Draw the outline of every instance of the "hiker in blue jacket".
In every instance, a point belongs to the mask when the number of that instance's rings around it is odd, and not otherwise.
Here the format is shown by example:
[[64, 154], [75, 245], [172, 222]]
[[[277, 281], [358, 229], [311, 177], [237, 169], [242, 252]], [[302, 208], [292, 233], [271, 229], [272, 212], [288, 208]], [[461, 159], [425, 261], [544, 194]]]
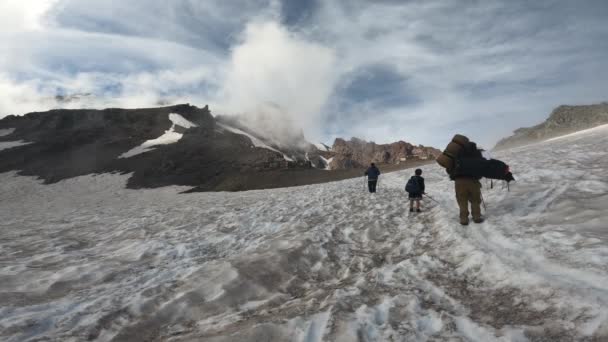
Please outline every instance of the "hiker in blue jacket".
[[414, 202], [416, 202], [416, 211], [421, 213], [420, 202], [421, 198], [422, 200], [422, 195], [425, 194], [425, 187], [424, 178], [420, 175], [422, 175], [422, 169], [415, 169], [415, 175], [410, 178], [406, 185], [406, 190], [409, 194], [410, 206], [410, 212], [414, 212]]
[[377, 182], [380, 174], [380, 170], [376, 167], [374, 163], [371, 163], [370, 167], [365, 171], [364, 176], [367, 176], [368, 180], [368, 188], [370, 193], [375, 193], [376, 191]]

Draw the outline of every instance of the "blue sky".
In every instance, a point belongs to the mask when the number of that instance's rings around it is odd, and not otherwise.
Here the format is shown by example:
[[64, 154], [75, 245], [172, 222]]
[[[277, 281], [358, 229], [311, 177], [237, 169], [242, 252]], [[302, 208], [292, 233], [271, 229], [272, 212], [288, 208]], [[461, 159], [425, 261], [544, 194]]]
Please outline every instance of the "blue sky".
[[[239, 114], [252, 124], [270, 133], [302, 128], [309, 140], [331, 143], [335, 137], [356, 136], [381, 143], [402, 140], [442, 147], [453, 133], [465, 133], [488, 147], [516, 128], [540, 123], [559, 104], [590, 104], [608, 100], [608, 0], [571, 1], [488, 1], [306, 0], [2, 0], [0, 8], [0, 116], [61, 107], [148, 107], [163, 102], [209, 105], [214, 114]], [[77, 102], [56, 103], [54, 94], [90, 93], [94, 94]]]

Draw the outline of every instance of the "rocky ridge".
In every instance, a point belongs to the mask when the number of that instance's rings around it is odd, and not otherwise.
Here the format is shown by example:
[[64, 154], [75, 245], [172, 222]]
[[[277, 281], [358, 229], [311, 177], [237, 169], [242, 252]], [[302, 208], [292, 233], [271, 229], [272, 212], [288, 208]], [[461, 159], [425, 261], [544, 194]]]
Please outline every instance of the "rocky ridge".
[[496, 150], [520, 146], [548, 139], [605, 124], [608, 124], [608, 101], [601, 104], [573, 106], [563, 105], [554, 109], [547, 120], [540, 124], [532, 127], [516, 129], [512, 136], [503, 139], [498, 142], [495, 147]]
[[416, 146], [407, 142], [400, 141], [389, 144], [377, 144], [373, 142], [369, 142], [356, 138], [352, 138], [348, 141], [338, 138], [334, 143], [331, 150], [333, 159], [330, 164], [330, 169], [360, 168], [368, 166], [372, 162], [382, 164], [398, 164], [416, 160], [433, 160], [442, 153], [440, 150], [431, 147], [427, 147], [420, 145]]

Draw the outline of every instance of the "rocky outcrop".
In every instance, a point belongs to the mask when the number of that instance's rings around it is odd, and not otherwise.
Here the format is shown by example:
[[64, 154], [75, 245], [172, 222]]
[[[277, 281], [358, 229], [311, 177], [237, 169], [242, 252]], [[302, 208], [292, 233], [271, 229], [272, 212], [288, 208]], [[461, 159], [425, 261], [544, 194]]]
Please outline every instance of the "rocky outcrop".
[[334, 141], [331, 151], [332, 155], [332, 160], [329, 167], [333, 170], [337, 169], [360, 168], [366, 167], [372, 162], [380, 164], [397, 164], [413, 160], [419, 160], [434, 159], [441, 154], [441, 151], [431, 147], [426, 147], [421, 145], [417, 146], [401, 141], [389, 144], [377, 144], [373, 142], [368, 142], [357, 138], [353, 138], [349, 141], [339, 138]]
[[542, 123], [533, 127], [517, 129], [512, 136], [506, 138], [501, 140], [496, 144], [495, 149], [504, 149], [528, 144], [567, 134], [605, 124], [608, 124], [608, 103], [600, 103], [602, 104], [575, 106], [560, 106], [553, 110], [548, 119]]
[[[30, 113], [23, 116], [8, 116], [0, 121], [0, 173], [14, 171], [21, 175], [35, 176], [47, 183], [54, 183], [68, 178], [97, 173], [117, 172], [131, 175], [126, 185], [130, 188], [149, 188], [173, 185], [193, 186], [198, 191], [223, 190], [231, 191], [300, 185], [340, 179], [351, 176], [352, 169], [363, 167], [373, 161], [386, 164], [396, 164], [404, 160], [431, 158], [440, 151], [402, 142], [380, 145], [357, 139], [345, 140], [338, 138], [330, 151], [322, 150], [307, 142], [302, 134], [297, 132], [287, 139], [273, 139], [262, 135], [239, 122], [226, 118], [213, 118], [208, 107], [201, 108], [185, 104], [158, 108], [93, 110], [87, 109], [68, 110], [64, 109]], [[329, 160], [333, 163], [332, 172], [326, 172]]]

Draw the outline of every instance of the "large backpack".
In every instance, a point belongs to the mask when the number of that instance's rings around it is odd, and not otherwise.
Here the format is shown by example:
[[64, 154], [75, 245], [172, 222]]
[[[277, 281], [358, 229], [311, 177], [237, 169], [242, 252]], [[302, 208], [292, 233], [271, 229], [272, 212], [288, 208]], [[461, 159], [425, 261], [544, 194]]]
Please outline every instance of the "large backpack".
[[456, 165], [454, 171], [454, 176], [467, 176], [477, 178], [483, 178], [502, 180], [510, 181], [514, 180], [510, 170], [509, 166], [500, 160], [492, 159], [489, 160], [484, 158], [461, 158], [456, 161]]
[[487, 160], [482, 155], [476, 144], [463, 135], [455, 135], [442, 154], [437, 159], [438, 164], [445, 168], [452, 178], [460, 176], [494, 179], [510, 181], [514, 180], [513, 176], [509, 169], [508, 165], [501, 161], [493, 159]]
[[412, 176], [408, 181], [405, 187], [405, 191], [411, 194], [413, 193], [415, 194], [423, 192], [421, 190], [421, 188], [418, 179], [416, 176]]
[[469, 139], [465, 136], [457, 134], [453, 138], [441, 155], [436, 159], [437, 163], [444, 168], [449, 172], [454, 169], [455, 165], [455, 160], [458, 159], [461, 154], [465, 148], [465, 146], [470, 143]]

